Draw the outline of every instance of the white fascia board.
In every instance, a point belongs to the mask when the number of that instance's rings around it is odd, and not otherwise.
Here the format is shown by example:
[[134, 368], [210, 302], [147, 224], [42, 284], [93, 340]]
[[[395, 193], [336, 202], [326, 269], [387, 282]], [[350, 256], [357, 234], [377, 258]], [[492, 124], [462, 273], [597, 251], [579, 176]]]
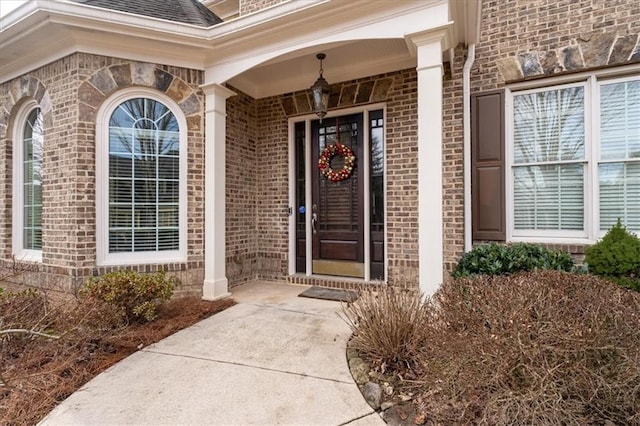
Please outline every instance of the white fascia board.
[[65, 1], [33, 0], [0, 20], [0, 84], [74, 52], [83, 52], [199, 69], [203, 69], [205, 50], [211, 47], [211, 43], [206, 41], [206, 29], [198, 26], [103, 9]]
[[[206, 28], [93, 7], [68, 1], [34, 0], [1, 20], [0, 43], [0, 83], [28, 72], [45, 64], [77, 51], [207, 70], [207, 83], [222, 83], [247, 70], [279, 56], [313, 46], [322, 46], [347, 40], [386, 38], [402, 38], [406, 34], [438, 26], [448, 22], [448, 0], [385, 1], [355, 0], [347, 1], [325, 0], [299, 0], [283, 3], [252, 14]], [[46, 35], [52, 25], [58, 25], [70, 32], [64, 37], [76, 40], [76, 45], [60, 49], [59, 41]], [[25, 37], [36, 32], [40, 35], [38, 54], [32, 52], [35, 43], [28, 43]], [[52, 52], [43, 56], [40, 51]]]
[[299, 15], [282, 17], [266, 22], [254, 31], [244, 31], [239, 34], [224, 33], [214, 38], [216, 43], [215, 56], [208, 57], [206, 83], [220, 83], [225, 82], [245, 71], [281, 55], [315, 46], [321, 46], [348, 40], [403, 38], [408, 34], [439, 27], [448, 23], [449, 14], [447, 1], [373, 2], [362, 0], [322, 4], [315, 10], [307, 10]]
[[[210, 40], [214, 41], [216, 47], [212, 65], [254, 56], [256, 50], [268, 49], [270, 52], [283, 46], [294, 45], [299, 46], [302, 40], [311, 45], [316, 44], [319, 38], [337, 41], [344, 39], [389, 38], [402, 38], [406, 34], [448, 22], [447, 0], [382, 1], [359, 0], [341, 1], [325, 1], [299, 0], [283, 5], [314, 4], [305, 8], [299, 7], [286, 13], [276, 13], [252, 24], [254, 20], [239, 20], [210, 28]], [[355, 38], [350, 38], [348, 33], [355, 34]], [[251, 14], [248, 18], [258, 18]], [[272, 13], [279, 9], [273, 8]]]
[[[267, 9], [244, 18], [221, 23], [207, 28], [181, 23], [95, 7], [62, 0], [32, 0], [0, 19], [0, 83], [3, 83], [75, 52], [82, 52], [184, 67], [202, 70], [204, 58], [216, 55], [206, 52], [215, 50], [215, 36], [221, 34], [236, 34], [246, 32], [279, 15], [289, 16], [299, 11], [331, 0], [300, 0]], [[53, 28], [62, 36], [57, 38], [48, 36]], [[69, 44], [68, 40], [76, 40], [76, 45]], [[66, 32], [60, 31], [60, 27], [66, 28]], [[28, 35], [35, 35], [30, 40]]]
[[68, 1], [35, 0], [26, 4], [29, 6], [17, 10], [23, 12], [17, 15], [7, 15], [8, 22], [4, 23], [5, 19], [0, 20], [2, 24], [0, 31], [0, 47], [4, 44], [17, 40], [28, 30], [32, 22], [29, 18], [35, 18], [39, 21], [47, 21], [66, 25], [73, 28], [84, 28], [92, 31], [123, 34], [134, 37], [144, 37], [162, 41], [178, 42], [203, 47], [209, 46], [205, 40], [207, 32], [205, 28], [196, 25], [149, 17], [145, 17], [129, 13], [101, 8]]
[[112, 34], [107, 38], [101, 33], [82, 31], [73, 31], [73, 37], [75, 41], [76, 51], [81, 52], [114, 57], [142, 62], [156, 63], [200, 70], [204, 70], [204, 54], [202, 48], [168, 42], [132, 38], [126, 35]]

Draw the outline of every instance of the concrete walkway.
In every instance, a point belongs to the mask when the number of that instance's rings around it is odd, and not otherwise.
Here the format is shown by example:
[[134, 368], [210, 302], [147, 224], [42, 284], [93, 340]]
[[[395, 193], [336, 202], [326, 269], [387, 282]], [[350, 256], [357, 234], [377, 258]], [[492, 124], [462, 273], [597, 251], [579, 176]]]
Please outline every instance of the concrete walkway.
[[349, 335], [349, 328], [338, 316], [340, 303], [296, 297], [308, 287], [260, 282], [256, 282], [232, 289], [233, 296], [238, 304], [130, 356], [95, 378], [53, 410], [40, 424], [47, 425], [183, 425], [385, 425], [384, 421], [365, 402], [351, 376], [346, 362], [345, 345]]

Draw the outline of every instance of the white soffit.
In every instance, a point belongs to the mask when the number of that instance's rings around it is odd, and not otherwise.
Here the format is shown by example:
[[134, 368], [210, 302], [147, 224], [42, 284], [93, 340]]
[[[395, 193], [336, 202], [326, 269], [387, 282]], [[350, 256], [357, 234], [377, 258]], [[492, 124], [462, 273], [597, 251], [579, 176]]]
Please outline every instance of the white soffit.
[[328, 55], [323, 62], [324, 76], [330, 84], [357, 79], [375, 74], [381, 74], [417, 66], [416, 59], [409, 54], [404, 39], [376, 39], [335, 43], [322, 46], [312, 46], [272, 60], [251, 69], [229, 80], [230, 84], [255, 98], [260, 98], [309, 88], [318, 77], [319, 63], [315, 55], [321, 52]]

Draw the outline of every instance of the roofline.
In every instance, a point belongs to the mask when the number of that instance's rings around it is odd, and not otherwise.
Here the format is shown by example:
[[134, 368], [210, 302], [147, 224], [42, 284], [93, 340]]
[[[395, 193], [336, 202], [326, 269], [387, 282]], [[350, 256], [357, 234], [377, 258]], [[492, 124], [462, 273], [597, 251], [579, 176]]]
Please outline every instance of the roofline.
[[[354, 0], [347, 2], [335, 2], [331, 0], [298, 0], [279, 4], [245, 16], [206, 27], [96, 7], [64, 0], [31, 0], [0, 19], [0, 52], [19, 43], [47, 26], [63, 30], [69, 37], [66, 45], [59, 46], [58, 40], [51, 40], [39, 50], [21, 56], [19, 60], [0, 65], [0, 84], [71, 53], [78, 52], [112, 55], [126, 59], [146, 61], [157, 55], [157, 60], [167, 64], [203, 70], [210, 64], [242, 52], [240, 46], [263, 37], [273, 37], [285, 28], [291, 29], [300, 24], [300, 20], [330, 19], [337, 7], [346, 10], [356, 10], [366, 4], [368, 10], [374, 8], [384, 9], [385, 2], [371, 2], [367, 0]], [[115, 40], [123, 37], [134, 40], [143, 45], [149, 45], [148, 59], [143, 52], [127, 51], [127, 46], [118, 46]], [[415, 2], [405, 3], [403, 7], [421, 8], [426, 4], [448, 3], [448, 0], [436, 0], [429, 2], [419, 0]], [[87, 34], [94, 35], [101, 45], [93, 45], [91, 39], [85, 40]], [[159, 43], [168, 43], [164, 50]], [[480, 0], [470, 0], [476, 5]], [[55, 45], [58, 49], [50, 49]]]

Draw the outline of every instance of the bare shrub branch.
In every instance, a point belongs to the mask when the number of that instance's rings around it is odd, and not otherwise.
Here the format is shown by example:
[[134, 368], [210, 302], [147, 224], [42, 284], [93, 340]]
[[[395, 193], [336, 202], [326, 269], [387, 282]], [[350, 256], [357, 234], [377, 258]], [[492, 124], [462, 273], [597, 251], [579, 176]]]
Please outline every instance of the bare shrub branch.
[[60, 339], [61, 336], [54, 335], [27, 329], [8, 329], [6, 330], [0, 330], [0, 336], [8, 334], [25, 334], [42, 337], [52, 339]]
[[640, 424], [640, 294], [595, 277], [554, 271], [542, 271], [492, 277], [483, 276], [446, 282], [432, 299], [423, 305], [420, 298], [394, 289], [384, 289], [376, 294], [366, 294], [346, 311], [354, 334], [350, 343], [376, 365], [376, 359], [387, 364], [393, 376], [410, 378], [417, 408], [432, 424], [470, 424], [493, 425], [532, 424]]

